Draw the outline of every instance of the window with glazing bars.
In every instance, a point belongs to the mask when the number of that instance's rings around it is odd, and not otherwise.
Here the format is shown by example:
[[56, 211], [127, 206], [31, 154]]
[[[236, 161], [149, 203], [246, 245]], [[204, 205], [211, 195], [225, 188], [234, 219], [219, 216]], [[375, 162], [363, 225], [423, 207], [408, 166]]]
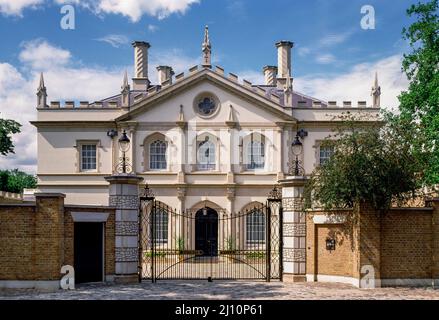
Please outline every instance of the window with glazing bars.
[[324, 165], [331, 157], [334, 153], [334, 147], [332, 146], [320, 146], [320, 151], [319, 149], [320, 155], [320, 161], [319, 159], [320, 165]]
[[161, 140], [156, 140], [150, 144], [150, 148], [149, 152], [150, 158], [150, 169], [153, 170], [163, 170], [167, 168], [167, 163], [166, 156], [167, 146], [166, 142], [165, 142]]
[[157, 209], [154, 215], [154, 237], [155, 243], [164, 244], [168, 243], [168, 216], [167, 212], [161, 209]]
[[82, 145], [81, 146], [81, 170], [84, 171], [92, 170], [96, 170], [96, 144], [84, 144]]
[[259, 210], [256, 210], [247, 215], [246, 220], [246, 240], [248, 244], [252, 244], [263, 243], [265, 242], [265, 217], [264, 213]]

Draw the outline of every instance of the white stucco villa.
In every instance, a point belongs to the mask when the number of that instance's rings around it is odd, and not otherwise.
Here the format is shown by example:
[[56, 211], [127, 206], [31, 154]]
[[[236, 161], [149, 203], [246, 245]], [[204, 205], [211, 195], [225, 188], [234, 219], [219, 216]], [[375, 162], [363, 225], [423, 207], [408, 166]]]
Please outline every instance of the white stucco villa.
[[292, 42], [282, 41], [276, 43], [278, 59], [277, 66], [267, 66], [263, 68], [265, 84], [253, 84], [232, 73], [226, 74], [222, 66], [211, 66], [211, 46], [207, 26], [202, 46], [203, 58], [201, 65], [190, 67], [187, 72], [175, 75], [171, 66], [157, 66], [158, 83], [154, 84], [148, 77], [148, 52], [150, 45], [145, 42], [134, 42], [134, 77], [130, 85], [126, 73], [119, 93], [95, 102], [67, 102], [63, 105], [58, 102], [47, 103], [46, 87], [42, 75], [38, 93], [38, 119], [32, 122], [38, 129], [38, 189], [42, 192], [61, 192], [66, 194], [66, 203], [97, 205], [108, 205], [108, 182], [103, 178], [117, 171], [121, 155], [118, 140], [125, 130], [131, 142], [127, 155], [132, 171], [143, 178], [153, 190], [158, 200], [178, 210], [192, 209], [208, 201], [211, 207], [218, 207], [228, 212], [236, 212], [255, 202], [263, 202], [277, 181], [288, 175], [293, 157], [291, 146], [297, 135], [303, 144], [303, 151], [299, 157], [306, 175], [331, 155], [331, 149], [319, 147], [320, 142], [331, 133], [331, 122], [334, 116], [346, 111], [376, 114], [379, 110], [379, 86], [375, 83], [373, 104], [325, 101], [302, 94], [294, 90], [292, 74]]

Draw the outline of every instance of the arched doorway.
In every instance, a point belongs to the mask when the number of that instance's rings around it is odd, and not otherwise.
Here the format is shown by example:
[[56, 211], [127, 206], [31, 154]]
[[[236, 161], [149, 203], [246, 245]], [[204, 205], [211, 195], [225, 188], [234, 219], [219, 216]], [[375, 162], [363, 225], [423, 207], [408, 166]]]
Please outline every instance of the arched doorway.
[[195, 244], [196, 250], [199, 250], [203, 252], [203, 256], [218, 256], [218, 216], [217, 212], [213, 209], [209, 208], [203, 208], [198, 210], [195, 217]]

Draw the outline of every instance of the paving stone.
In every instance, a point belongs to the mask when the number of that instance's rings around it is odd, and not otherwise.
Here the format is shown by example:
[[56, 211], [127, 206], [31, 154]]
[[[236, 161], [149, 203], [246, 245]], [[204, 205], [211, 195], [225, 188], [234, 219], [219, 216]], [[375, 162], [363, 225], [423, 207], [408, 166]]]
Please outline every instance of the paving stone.
[[359, 289], [346, 284], [323, 283], [299, 283], [228, 281], [215, 281], [211, 283], [204, 281], [160, 281], [153, 283], [146, 281], [139, 284], [126, 285], [106, 284], [88, 284], [78, 285], [76, 290], [67, 291], [60, 290], [52, 292], [30, 289], [0, 289], [0, 300], [44, 299], [67, 300], [125, 300], [202, 299], [212, 299], [249, 300], [253, 299], [270, 300], [297, 300], [310, 299], [353, 300], [362, 299], [393, 300], [397, 299], [410, 300], [439, 300], [439, 291], [432, 288], [395, 288]]

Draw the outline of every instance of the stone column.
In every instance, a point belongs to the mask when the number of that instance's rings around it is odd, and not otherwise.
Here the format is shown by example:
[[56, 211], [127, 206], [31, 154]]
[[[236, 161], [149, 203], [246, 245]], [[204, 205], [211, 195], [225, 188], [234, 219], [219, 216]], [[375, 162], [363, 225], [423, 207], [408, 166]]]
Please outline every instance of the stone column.
[[109, 190], [109, 205], [116, 208], [115, 233], [115, 281], [120, 282], [138, 282], [138, 249], [139, 223], [138, 219], [139, 209], [139, 189], [138, 184], [144, 179], [133, 174], [116, 174], [105, 178], [110, 183]]
[[283, 263], [284, 281], [306, 281], [306, 225], [305, 214], [303, 211], [303, 191], [307, 178], [300, 176], [290, 176], [283, 180], [279, 180], [282, 189], [283, 223], [282, 229], [283, 231]]

